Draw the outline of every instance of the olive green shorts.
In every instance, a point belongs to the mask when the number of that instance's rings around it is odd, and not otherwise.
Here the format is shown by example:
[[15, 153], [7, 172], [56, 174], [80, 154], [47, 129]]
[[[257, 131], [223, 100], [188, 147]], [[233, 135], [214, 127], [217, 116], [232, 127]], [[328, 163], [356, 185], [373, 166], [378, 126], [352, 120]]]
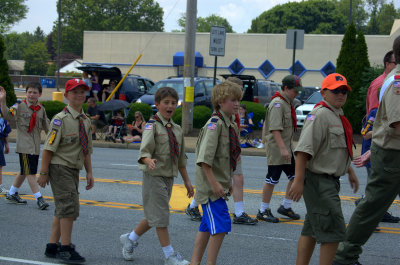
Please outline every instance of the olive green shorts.
[[344, 240], [345, 230], [345, 224], [342, 212], [340, 197], [339, 198], [340, 185], [339, 178], [324, 174], [316, 174], [306, 169], [303, 195], [307, 211], [302, 232], [300, 233], [305, 236], [312, 236], [319, 243], [327, 243], [340, 242]]
[[72, 218], [76, 219], [79, 215], [79, 194], [78, 190], [79, 182], [79, 170], [77, 169], [69, 168], [69, 167], [57, 164], [50, 164], [49, 169], [49, 178], [54, 198], [55, 205], [55, 209], [54, 216], [58, 218]]
[[169, 202], [171, 197], [174, 178], [172, 177], [153, 176], [143, 172], [142, 195], [144, 212], [144, 216], [148, 223], [150, 227], [168, 227], [169, 223]]

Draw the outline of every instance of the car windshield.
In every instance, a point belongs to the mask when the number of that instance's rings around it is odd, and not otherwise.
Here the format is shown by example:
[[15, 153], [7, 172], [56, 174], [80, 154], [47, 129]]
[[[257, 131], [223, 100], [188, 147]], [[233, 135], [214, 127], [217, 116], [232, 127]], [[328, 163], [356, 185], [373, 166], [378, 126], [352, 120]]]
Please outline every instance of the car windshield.
[[175, 80], [163, 80], [158, 82], [148, 91], [147, 95], [148, 94], [155, 94], [158, 89], [164, 87], [170, 87], [176, 90], [180, 99], [181, 98], [183, 97], [183, 81]]
[[318, 91], [319, 92], [315, 92], [311, 97], [306, 100], [305, 104], [316, 104], [323, 100], [321, 93]]

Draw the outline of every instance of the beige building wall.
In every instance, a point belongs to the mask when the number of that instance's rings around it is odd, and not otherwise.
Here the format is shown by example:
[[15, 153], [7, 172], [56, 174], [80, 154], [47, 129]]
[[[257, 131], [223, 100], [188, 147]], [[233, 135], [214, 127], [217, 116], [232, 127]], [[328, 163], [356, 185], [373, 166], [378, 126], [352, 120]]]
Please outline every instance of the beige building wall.
[[[169, 76], [177, 75], [176, 67], [173, 67], [173, 55], [179, 51], [184, 51], [185, 33], [143, 32], [106, 32], [84, 31], [83, 63], [91, 63], [110, 64], [119, 67], [124, 74], [141, 53], [142, 57], [131, 73], [141, 75], [157, 81]], [[290, 73], [288, 69], [291, 67], [293, 51], [286, 49], [286, 34], [246, 34], [228, 33], [226, 37], [226, 51], [224, 57], [218, 57], [218, 63], [217, 76], [221, 74], [230, 74], [228, 67], [236, 58], [246, 67], [242, 74], [254, 75], [258, 78], [263, 79], [263, 75], [258, 71], [259, 66], [267, 59], [277, 69], [267, 78], [275, 81], [280, 82], [284, 76]], [[304, 39], [304, 49], [296, 51], [296, 62], [298, 59], [307, 70], [302, 77], [304, 86], [319, 86], [324, 77], [320, 70], [326, 63], [330, 62], [336, 66], [336, 62], [341, 46], [343, 35], [321, 35], [305, 34]], [[383, 36], [369, 35], [365, 36], [368, 48], [369, 58], [371, 65], [381, 65], [384, 54], [391, 49], [393, 41], [400, 33], [400, 20], [396, 20], [391, 31], [391, 35]], [[209, 33], [196, 33], [196, 51], [200, 52], [204, 58], [204, 66], [198, 70], [198, 76], [213, 76], [214, 56], [209, 56]]]

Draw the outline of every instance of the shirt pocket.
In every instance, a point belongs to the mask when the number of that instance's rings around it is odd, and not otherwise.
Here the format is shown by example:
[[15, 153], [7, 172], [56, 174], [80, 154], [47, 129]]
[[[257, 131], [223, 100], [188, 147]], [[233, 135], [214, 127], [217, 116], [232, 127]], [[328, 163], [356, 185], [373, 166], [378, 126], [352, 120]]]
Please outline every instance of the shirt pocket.
[[60, 141], [60, 145], [74, 144], [78, 142], [79, 142], [79, 137], [78, 135], [74, 135], [70, 136], [68, 135], [63, 137], [62, 137]]
[[157, 134], [155, 138], [156, 147], [155, 149], [155, 153], [162, 154], [170, 154], [169, 142], [169, 138], [167, 134]]
[[36, 124], [40, 130], [41, 129], [43, 128], [43, 118], [39, 117], [41, 118], [37, 118]]
[[292, 127], [292, 120], [291, 113], [285, 113], [283, 119], [283, 127], [285, 128]]
[[30, 122], [31, 116], [28, 114], [21, 114], [23, 115], [19, 116], [18, 121], [19, 126], [27, 127], [28, 129]]
[[347, 148], [346, 141], [345, 133], [343, 128], [336, 127], [333, 127], [329, 128], [329, 147], [333, 149], [342, 148]]

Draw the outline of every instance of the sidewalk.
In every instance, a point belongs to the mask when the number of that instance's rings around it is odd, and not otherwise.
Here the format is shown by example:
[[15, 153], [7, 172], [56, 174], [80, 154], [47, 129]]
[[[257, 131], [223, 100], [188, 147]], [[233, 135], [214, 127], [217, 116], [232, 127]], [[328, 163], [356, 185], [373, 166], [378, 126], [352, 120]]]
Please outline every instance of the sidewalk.
[[[119, 143], [107, 142], [103, 140], [96, 140], [92, 142], [94, 147], [107, 148], [131, 149], [137, 150], [141, 147], [139, 143]], [[251, 156], [265, 156], [265, 148], [260, 149], [256, 148], [242, 148], [242, 155]], [[195, 148], [197, 140], [197, 137], [185, 137], [185, 144], [187, 153], [195, 153]], [[13, 129], [9, 136], [9, 142], [16, 142], [16, 129]], [[354, 157], [361, 155], [361, 144], [356, 144], [357, 148], [354, 151]], [[41, 137], [43, 144], [46, 137], [45, 133], [43, 131]], [[296, 146], [298, 142], [294, 141], [294, 146]]]

